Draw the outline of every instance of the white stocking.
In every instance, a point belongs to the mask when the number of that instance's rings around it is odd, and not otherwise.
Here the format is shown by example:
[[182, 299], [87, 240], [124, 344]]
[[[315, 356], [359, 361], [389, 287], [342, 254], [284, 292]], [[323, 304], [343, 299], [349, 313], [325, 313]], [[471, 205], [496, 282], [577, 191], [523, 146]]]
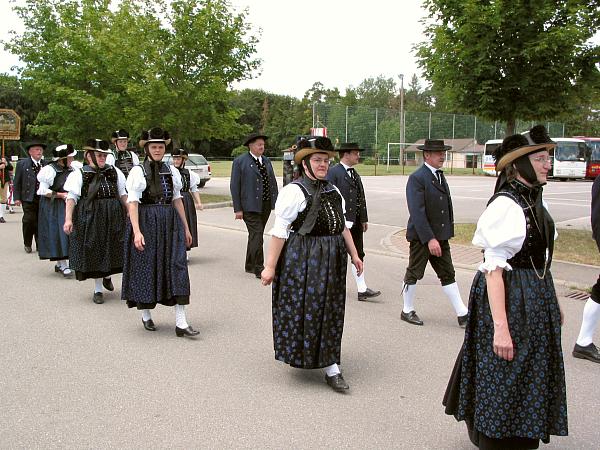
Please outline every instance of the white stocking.
[[176, 327], [177, 327], [181, 329], [185, 329], [189, 327], [189, 326], [186, 320], [185, 306], [183, 305], [175, 305], [176, 321]]
[[403, 291], [403, 302], [404, 300], [403, 311], [404, 313], [408, 313], [414, 310], [414, 301], [416, 293], [416, 285], [406, 285], [405, 283]]
[[443, 291], [447, 295], [451, 302], [456, 312], [457, 316], [463, 316], [468, 313], [468, 309], [463, 302], [456, 282], [442, 287]]
[[340, 370], [337, 364], [335, 363], [331, 365], [324, 368], [325, 371], [328, 377], [331, 377], [335, 375], [340, 373]]
[[579, 335], [577, 339], [577, 344], [584, 347], [587, 346], [593, 342], [593, 336], [600, 318], [600, 305], [589, 298], [584, 306], [582, 322]]

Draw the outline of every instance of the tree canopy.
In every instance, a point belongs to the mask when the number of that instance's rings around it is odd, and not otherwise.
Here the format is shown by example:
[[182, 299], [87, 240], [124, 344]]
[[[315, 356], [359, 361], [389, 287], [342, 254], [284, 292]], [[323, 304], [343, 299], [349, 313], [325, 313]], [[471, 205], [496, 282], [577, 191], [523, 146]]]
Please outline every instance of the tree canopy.
[[46, 137], [79, 142], [89, 137], [106, 137], [107, 131], [128, 126], [135, 133], [151, 126], [159, 125], [169, 130], [178, 144], [201, 139], [223, 138], [243, 134], [247, 129], [237, 122], [240, 112], [230, 107], [231, 83], [249, 77], [261, 62], [253, 57], [258, 36], [247, 36], [246, 12], [235, 14], [226, 0], [124, 0], [115, 5], [109, 0], [27, 0], [26, 5], [14, 7], [26, 26], [24, 32], [5, 45], [11, 52], [19, 56], [24, 65], [20, 70], [21, 83], [31, 95], [44, 99], [48, 108], [38, 114], [31, 128], [33, 132]]
[[597, 88], [600, 75], [596, 66], [599, 60], [599, 47], [588, 43], [600, 24], [600, 4], [597, 0], [577, 1], [537, 0], [495, 1], [473, 0], [425, 0], [424, 4], [430, 14], [425, 22], [427, 40], [416, 47], [420, 66], [433, 85], [454, 108], [488, 119], [506, 122], [508, 135], [513, 132], [516, 119], [537, 120], [556, 118], [571, 107], [571, 103], [581, 90], [593, 83]]

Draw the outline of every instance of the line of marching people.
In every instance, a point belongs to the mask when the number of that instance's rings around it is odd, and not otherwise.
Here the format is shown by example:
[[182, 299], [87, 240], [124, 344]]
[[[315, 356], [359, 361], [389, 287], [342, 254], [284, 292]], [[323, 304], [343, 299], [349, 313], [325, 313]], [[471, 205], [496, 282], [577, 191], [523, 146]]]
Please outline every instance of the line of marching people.
[[95, 304], [104, 304], [104, 290], [113, 291], [112, 274], [123, 273], [121, 295], [128, 307], [140, 309], [143, 327], [150, 332], [157, 329], [150, 312], [159, 304], [175, 307], [177, 337], [192, 337], [200, 334], [187, 323], [185, 309], [190, 299], [187, 251], [198, 245], [196, 209], [203, 208], [198, 193], [199, 176], [185, 167], [187, 152], [182, 149], [172, 151], [172, 165], [167, 165], [162, 159], [171, 140], [168, 132], [158, 127], [142, 132], [138, 145], [144, 149], [145, 159], [141, 162], [129, 144], [129, 133], [122, 129], [114, 132], [111, 139], [115, 149], [113, 153], [107, 140], [89, 139], [83, 148], [84, 164], [75, 162], [77, 152], [72, 144], [61, 145], [54, 149], [52, 161], [46, 165], [42, 158], [46, 145], [40, 142], [30, 143], [27, 148], [29, 157], [18, 162], [15, 177], [15, 203], [23, 208], [23, 235], [25, 252], [32, 253], [34, 239], [39, 258], [55, 262], [54, 271], [68, 278], [74, 277], [79, 281], [94, 280], [94, 289], [92, 299]]

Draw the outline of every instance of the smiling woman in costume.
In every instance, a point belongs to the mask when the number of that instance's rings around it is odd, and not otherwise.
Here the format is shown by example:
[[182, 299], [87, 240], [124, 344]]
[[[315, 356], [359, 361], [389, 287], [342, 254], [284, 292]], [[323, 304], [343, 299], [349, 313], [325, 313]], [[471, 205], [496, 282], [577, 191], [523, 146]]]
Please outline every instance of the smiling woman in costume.
[[180, 192], [183, 184], [178, 170], [161, 162], [167, 147], [171, 140], [168, 132], [157, 127], [143, 133], [138, 145], [144, 149], [146, 156], [143, 164], [132, 168], [127, 179], [128, 205], [130, 223], [127, 227], [122, 290], [122, 299], [126, 301], [129, 308], [136, 308], [142, 311], [142, 320], [144, 328], [149, 331], [157, 330], [149, 311], [158, 305], [175, 306], [176, 318], [176, 336], [181, 337], [192, 337], [200, 334], [186, 323], [185, 305], [189, 304], [190, 287], [186, 255], [186, 248], [190, 246], [192, 239], [186, 220]]
[[295, 149], [294, 162], [301, 167], [302, 176], [282, 189], [275, 205], [276, 216], [265, 267], [261, 274], [263, 286], [273, 282], [272, 295], [273, 327], [275, 358], [294, 367], [308, 369], [325, 368], [327, 383], [334, 391], [343, 392], [349, 388], [339, 369], [345, 309], [347, 253], [349, 253], [359, 275], [364, 269], [344, 219], [344, 200], [338, 189], [326, 180], [330, 159], [335, 154], [330, 139], [322, 137], [314, 137], [300, 140]]
[[555, 234], [554, 223], [542, 199], [542, 187], [546, 182], [551, 163], [548, 150], [556, 145], [548, 136], [544, 127], [537, 125], [526, 134], [507, 136], [494, 155], [499, 176], [494, 193], [478, 222], [472, 243], [484, 249], [484, 261], [480, 266], [471, 287], [468, 317], [463, 345], [456, 362], [444, 399], [446, 413], [466, 422], [471, 441], [481, 449], [525, 449], [538, 448], [540, 440], [548, 444], [551, 435], [566, 436], [568, 432], [565, 378], [561, 339], [562, 312], [557, 299], [550, 270]]

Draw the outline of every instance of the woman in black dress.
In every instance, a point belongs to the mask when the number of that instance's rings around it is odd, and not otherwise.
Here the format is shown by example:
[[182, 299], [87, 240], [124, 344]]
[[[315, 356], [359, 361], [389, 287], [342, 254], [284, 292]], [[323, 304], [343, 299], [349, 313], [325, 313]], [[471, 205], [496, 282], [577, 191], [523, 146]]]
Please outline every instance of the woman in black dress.
[[85, 164], [82, 169], [73, 171], [68, 177], [64, 186], [67, 196], [64, 230], [70, 236], [69, 251], [71, 269], [75, 271], [76, 279], [82, 281], [91, 278], [95, 280], [95, 286], [93, 298], [94, 303], [100, 304], [104, 303], [103, 287], [109, 291], [115, 290], [110, 275], [122, 272], [123, 262], [123, 243], [125, 227], [125, 177], [120, 170], [105, 163], [110, 152], [108, 141], [91, 138], [84, 147], [85, 153]]
[[59, 145], [53, 152], [53, 161], [42, 168], [37, 176], [39, 187], [37, 193], [40, 197], [40, 201], [38, 217], [39, 258], [56, 262], [54, 270], [60, 273], [66, 278], [72, 277], [72, 272], [69, 266], [69, 240], [63, 229], [65, 218], [65, 204], [67, 193], [64, 187], [67, 178], [73, 170], [71, 165], [77, 152], [71, 144]]
[[187, 223], [192, 237], [192, 244], [187, 250], [198, 246], [198, 239], [197, 218], [196, 209], [202, 210], [202, 206], [198, 190], [198, 185], [200, 181], [200, 177], [196, 173], [185, 168], [185, 164], [188, 158], [188, 152], [183, 149], [174, 149], [171, 154], [173, 166], [179, 171], [182, 182], [181, 194]]
[[126, 233], [122, 291], [122, 298], [129, 308], [136, 308], [142, 311], [142, 320], [144, 328], [150, 332], [157, 329], [152, 319], [150, 311], [160, 304], [167, 306], [175, 306], [176, 320], [175, 332], [178, 337], [192, 337], [200, 334], [186, 322], [185, 305], [189, 304], [190, 286], [186, 256], [186, 249], [191, 243], [192, 239], [187, 223], [181, 197], [182, 182], [178, 170], [162, 162], [166, 147], [171, 141], [168, 133], [160, 128], [153, 128], [143, 132], [139, 144], [145, 151], [146, 157], [142, 165], [132, 167], [127, 180], [129, 220]]
[[335, 391], [342, 392], [349, 388], [339, 369], [345, 308], [347, 257], [348, 252], [359, 274], [363, 268], [344, 218], [344, 200], [337, 188], [326, 180], [330, 158], [334, 156], [334, 150], [329, 138], [317, 137], [300, 140], [296, 147], [294, 160], [303, 173], [302, 177], [284, 187], [279, 194], [275, 207], [276, 217], [264, 270], [261, 275], [263, 286], [273, 282], [272, 295], [273, 329], [275, 358], [294, 367], [308, 369], [325, 368], [327, 382]]
[[494, 195], [479, 220], [473, 242], [484, 249], [484, 261], [480, 266], [471, 287], [468, 318], [463, 345], [456, 362], [444, 399], [447, 414], [454, 415], [457, 420], [465, 420], [471, 441], [481, 449], [525, 449], [538, 448], [540, 440], [548, 444], [551, 435], [566, 436], [568, 432], [565, 379], [561, 340], [562, 313], [556, 295], [550, 269], [555, 231], [554, 224], [542, 199], [542, 189], [552, 164], [547, 150], [555, 146], [542, 126], [536, 126], [524, 135], [513, 135], [506, 138], [494, 155], [499, 176]]

